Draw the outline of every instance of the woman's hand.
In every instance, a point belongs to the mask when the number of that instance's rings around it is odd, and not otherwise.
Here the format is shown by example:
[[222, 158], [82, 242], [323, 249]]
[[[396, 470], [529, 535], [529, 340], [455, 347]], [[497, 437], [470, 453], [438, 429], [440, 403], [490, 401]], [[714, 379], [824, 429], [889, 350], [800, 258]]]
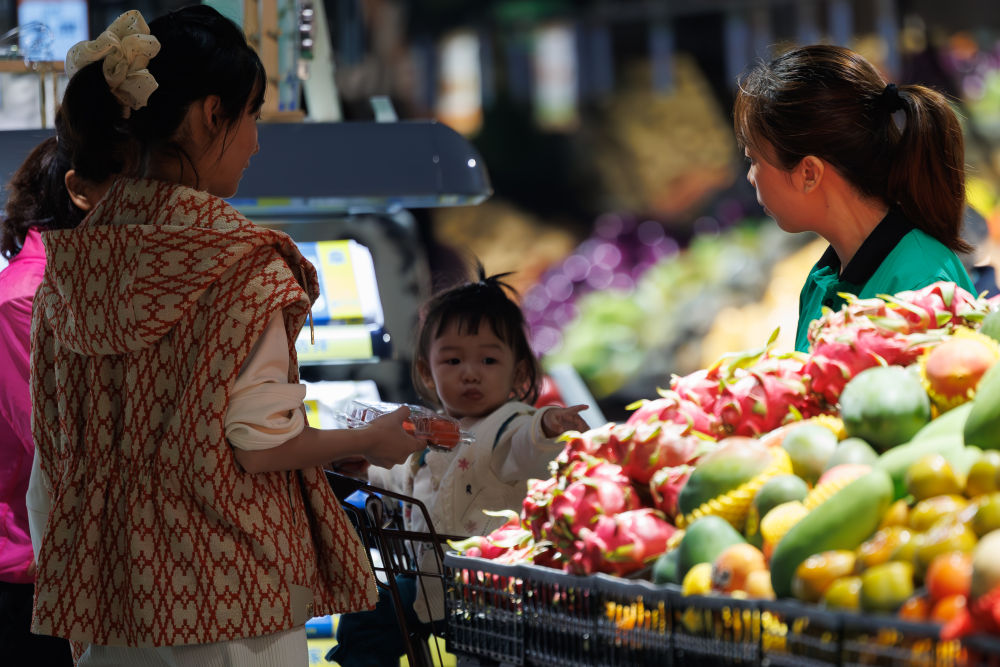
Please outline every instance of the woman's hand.
[[542, 430], [546, 437], [551, 438], [556, 437], [567, 431], [589, 431], [589, 426], [579, 414], [584, 410], [588, 409], [588, 405], [581, 404], [567, 407], [548, 407], [542, 416]]
[[330, 468], [335, 472], [342, 475], [364, 480], [368, 478], [368, 469], [370, 466], [368, 460], [363, 457], [349, 457], [334, 461], [330, 464]]
[[409, 434], [404, 428], [403, 424], [409, 416], [409, 408], [404, 405], [397, 409], [372, 421], [364, 430], [370, 443], [368, 447], [363, 453], [364, 458], [373, 465], [385, 468], [390, 468], [394, 465], [402, 463], [413, 453], [423, 449], [427, 446], [423, 441]]

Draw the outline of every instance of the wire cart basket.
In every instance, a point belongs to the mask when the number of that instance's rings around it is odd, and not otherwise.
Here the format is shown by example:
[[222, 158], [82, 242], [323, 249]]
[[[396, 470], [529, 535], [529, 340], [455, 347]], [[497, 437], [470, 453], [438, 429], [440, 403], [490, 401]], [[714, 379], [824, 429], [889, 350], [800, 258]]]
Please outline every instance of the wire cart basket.
[[[427, 581], [438, 581], [444, 587], [443, 545], [450, 539], [462, 539], [456, 536], [437, 534], [425, 505], [417, 499], [369, 484], [361, 480], [327, 470], [328, 480], [365, 546], [379, 591], [387, 593], [393, 604], [410, 667], [429, 667], [443, 663], [439, 642], [428, 642], [429, 634], [425, 627], [413, 627], [404, 614], [404, 603], [396, 579], [399, 575], [408, 575], [424, 581], [426, 585], [417, 588], [426, 596]], [[406, 505], [413, 512], [421, 512], [428, 527], [427, 533], [405, 530], [403, 518]]]

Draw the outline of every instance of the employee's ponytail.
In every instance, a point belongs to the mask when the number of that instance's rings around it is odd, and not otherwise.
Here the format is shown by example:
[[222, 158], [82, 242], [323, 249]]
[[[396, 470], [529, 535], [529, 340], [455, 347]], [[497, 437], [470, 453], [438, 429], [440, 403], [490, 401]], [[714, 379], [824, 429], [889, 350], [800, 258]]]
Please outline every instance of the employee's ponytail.
[[972, 249], [960, 236], [965, 199], [964, 142], [961, 128], [954, 112], [943, 95], [929, 88], [918, 85], [902, 86], [898, 92], [903, 101], [902, 112], [905, 117], [889, 166], [886, 199], [898, 204], [907, 217], [927, 233], [956, 252], [968, 252]]

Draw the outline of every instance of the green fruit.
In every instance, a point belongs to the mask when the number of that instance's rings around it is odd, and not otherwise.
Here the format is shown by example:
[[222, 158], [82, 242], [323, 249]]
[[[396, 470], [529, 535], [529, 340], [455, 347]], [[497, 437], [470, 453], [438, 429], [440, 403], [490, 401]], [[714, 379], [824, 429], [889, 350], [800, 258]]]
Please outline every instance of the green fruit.
[[791, 593], [791, 582], [796, 569], [805, 559], [814, 554], [835, 549], [855, 549], [878, 529], [880, 520], [892, 501], [893, 485], [888, 473], [876, 468], [848, 484], [790, 528], [774, 549], [770, 564], [772, 583], [777, 597], [788, 597]]
[[1000, 492], [994, 492], [978, 499], [978, 505], [971, 521], [970, 524], [977, 536], [981, 537], [996, 530], [1000, 530]]
[[751, 480], [769, 466], [774, 458], [769, 449], [758, 440], [739, 436], [728, 438], [720, 442], [718, 447], [702, 457], [678, 495], [678, 511], [683, 515], [687, 515], [705, 503], [730, 491]]
[[678, 584], [682, 581], [678, 576], [678, 565], [679, 549], [675, 548], [660, 555], [654, 564], [652, 572], [652, 579], [654, 584]]
[[861, 578], [857, 576], [846, 576], [835, 580], [826, 591], [823, 596], [823, 603], [827, 608], [840, 610], [857, 611], [860, 607], [860, 592], [862, 584]]
[[856, 437], [850, 437], [839, 442], [833, 454], [826, 464], [826, 471], [840, 464], [861, 464], [874, 465], [878, 459], [879, 455], [868, 443], [861, 439]]
[[712, 515], [708, 515], [698, 519], [687, 527], [680, 543], [674, 551], [678, 551], [676, 576], [681, 582], [692, 567], [700, 563], [710, 563], [729, 546], [745, 542], [744, 538], [725, 519]]
[[795, 475], [778, 475], [766, 481], [762, 487], [756, 492], [750, 507], [744, 530], [748, 542], [758, 548], [762, 547], [762, 537], [760, 531], [760, 519], [776, 506], [787, 502], [804, 500], [809, 490], [808, 484], [801, 478]]
[[931, 421], [917, 432], [910, 441], [914, 442], [946, 435], [956, 435], [962, 433], [965, 422], [972, 408], [972, 402], [966, 402], [948, 411]]
[[861, 579], [860, 603], [863, 610], [891, 613], [895, 611], [908, 599], [913, 595], [914, 589], [912, 565], [901, 561], [892, 561], [871, 567], [862, 574]]
[[978, 459], [971, 465], [967, 476], [965, 492], [967, 496], [972, 497], [1000, 490], [1000, 452], [993, 450], [988, 450], [980, 455]]
[[876, 466], [889, 474], [893, 481], [896, 499], [906, 496], [905, 476], [909, 466], [928, 454], [940, 454], [947, 460], [960, 468], [955, 462], [963, 455], [964, 448], [961, 435], [953, 434], [911, 442], [894, 448], [880, 455]]
[[983, 318], [979, 331], [983, 334], [988, 336], [1000, 342], [1000, 311], [992, 311]]
[[757, 491], [752, 502], [753, 506], [756, 507], [761, 518], [776, 506], [783, 503], [796, 500], [804, 500], [809, 490], [808, 484], [802, 479], [795, 475], [779, 475], [770, 479]]
[[964, 440], [967, 445], [974, 445], [984, 449], [1000, 449], [1000, 364], [994, 364], [981, 378], [968, 416], [964, 425]]
[[963, 481], [948, 461], [939, 454], [929, 454], [919, 459], [908, 468], [904, 478], [905, 485], [909, 494], [919, 501], [935, 496], [950, 494], [961, 494], [963, 487]]
[[838, 444], [838, 440], [836, 436], [830, 429], [818, 424], [805, 423], [791, 429], [782, 440], [781, 446], [788, 454], [792, 464], [794, 474], [807, 481], [814, 483], [826, 467]]
[[853, 437], [860, 437], [880, 452], [907, 442], [924, 426], [930, 421], [931, 411], [930, 399], [920, 382], [913, 374], [898, 366], [877, 366], [863, 371], [847, 383], [840, 397], [841, 414], [847, 434]]

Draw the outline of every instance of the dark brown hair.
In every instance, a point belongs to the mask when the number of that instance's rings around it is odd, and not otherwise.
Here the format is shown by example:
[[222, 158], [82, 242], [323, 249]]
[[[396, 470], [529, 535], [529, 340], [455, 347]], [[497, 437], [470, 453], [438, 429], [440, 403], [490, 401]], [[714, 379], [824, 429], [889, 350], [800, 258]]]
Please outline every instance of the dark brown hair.
[[8, 194], [0, 227], [0, 254], [7, 258], [12, 258], [18, 254], [30, 228], [57, 229], [74, 227], [82, 220], [84, 213], [72, 203], [64, 183], [64, 176], [69, 167], [69, 159], [65, 152], [61, 151], [56, 137], [49, 137], [34, 148], [17, 170], [7, 185]]
[[[849, 49], [828, 45], [813, 45], [794, 48], [767, 63], [757, 65], [741, 80], [734, 107], [734, 128], [739, 145], [767, 155], [763, 145], [770, 145], [781, 169], [790, 170], [809, 154], [827, 161], [864, 196], [881, 198], [887, 205], [898, 205], [909, 220], [952, 250], [965, 253], [972, 249], [960, 237], [965, 198], [964, 143], [958, 119], [944, 95], [920, 85], [889, 87], [869, 61]], [[906, 116], [901, 130], [892, 116], [897, 109]]]
[[526, 378], [522, 385], [514, 388], [516, 399], [532, 405], [537, 400], [540, 390], [542, 371], [528, 341], [527, 326], [519, 304], [507, 294], [516, 295], [516, 291], [503, 280], [509, 273], [486, 276], [483, 266], [477, 262], [476, 267], [477, 279], [438, 292], [421, 309], [420, 324], [413, 357], [412, 378], [415, 388], [422, 399], [434, 405], [440, 404], [438, 397], [426, 388], [420, 374], [420, 366], [427, 367], [431, 344], [453, 323], [459, 332], [475, 335], [482, 325], [488, 326], [497, 337], [511, 348], [516, 363], [524, 363]]
[[160, 51], [149, 61], [148, 69], [158, 83], [145, 107], [133, 111], [128, 119], [124, 117], [122, 105], [112, 94], [103, 75], [103, 61], [92, 62], [75, 74], [67, 87], [62, 103], [67, 135], [79, 149], [74, 152], [74, 167], [100, 183], [103, 166], [87, 164], [89, 160], [103, 161], [102, 153], [114, 146], [124, 149], [112, 156], [118, 160], [104, 176], [116, 173], [140, 171], [152, 152], [163, 152], [176, 158], [182, 166], [194, 164], [175, 139], [191, 103], [211, 95], [218, 95], [227, 133], [239, 123], [248, 106], [257, 111], [263, 104], [266, 79], [262, 63], [239, 27], [208, 5], [190, 5], [168, 13], [149, 22], [150, 33], [160, 42]]

